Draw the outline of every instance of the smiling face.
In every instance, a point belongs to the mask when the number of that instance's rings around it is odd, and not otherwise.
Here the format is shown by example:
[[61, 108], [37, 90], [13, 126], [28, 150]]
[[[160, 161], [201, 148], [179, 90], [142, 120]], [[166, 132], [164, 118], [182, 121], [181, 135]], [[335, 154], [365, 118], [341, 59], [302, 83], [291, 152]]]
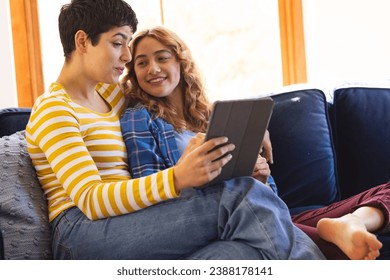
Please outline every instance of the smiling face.
[[146, 37], [141, 39], [136, 48], [134, 55], [134, 70], [138, 84], [146, 93], [155, 97], [167, 97], [170, 99], [174, 99], [181, 98], [180, 77], [180, 64], [177, 60], [174, 53], [168, 48], [155, 39], [150, 37]]
[[131, 60], [131, 56], [128, 45], [133, 34], [129, 26], [122, 26], [113, 28], [107, 32], [101, 34], [98, 44], [93, 46], [89, 39], [87, 45], [87, 53], [85, 65], [88, 68], [86, 73], [90, 73], [91, 78], [97, 82], [101, 82], [113, 84], [114, 83], [118, 83], [120, 75], [122, 74], [125, 68], [125, 64]]

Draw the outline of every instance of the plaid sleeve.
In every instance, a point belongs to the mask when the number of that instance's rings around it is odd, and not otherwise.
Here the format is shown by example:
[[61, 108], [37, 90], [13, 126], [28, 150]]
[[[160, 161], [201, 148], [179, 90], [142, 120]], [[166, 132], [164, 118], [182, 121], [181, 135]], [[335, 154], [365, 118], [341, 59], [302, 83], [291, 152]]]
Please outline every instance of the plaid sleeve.
[[127, 108], [121, 118], [121, 128], [127, 150], [127, 155], [130, 172], [133, 178], [137, 178], [153, 174], [167, 168], [163, 159], [160, 154], [159, 149], [158, 141], [156, 133], [157, 126], [156, 126], [147, 110], [143, 108]]
[[275, 182], [274, 178], [270, 175], [268, 178], [267, 182], [271, 188], [274, 193], [277, 194], [278, 194], [278, 189]]

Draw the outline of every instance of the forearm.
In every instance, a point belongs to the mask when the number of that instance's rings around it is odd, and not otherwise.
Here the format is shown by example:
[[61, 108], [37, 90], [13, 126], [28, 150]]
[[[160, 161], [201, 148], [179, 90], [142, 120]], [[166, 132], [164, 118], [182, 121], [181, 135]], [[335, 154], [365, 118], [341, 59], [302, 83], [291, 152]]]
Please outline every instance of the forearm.
[[83, 188], [77, 193], [71, 194], [71, 198], [82, 211], [89, 219], [94, 220], [131, 213], [150, 206], [162, 201], [176, 197], [177, 195], [175, 191], [172, 169], [168, 169], [152, 175], [140, 178], [117, 182], [108, 182], [110, 183], [97, 182], [91, 183]]

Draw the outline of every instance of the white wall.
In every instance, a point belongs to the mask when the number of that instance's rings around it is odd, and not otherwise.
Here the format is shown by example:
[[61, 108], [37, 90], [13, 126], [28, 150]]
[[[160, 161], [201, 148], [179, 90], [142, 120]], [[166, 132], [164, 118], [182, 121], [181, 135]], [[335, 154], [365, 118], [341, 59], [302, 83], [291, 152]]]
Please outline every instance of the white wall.
[[0, 40], [1, 44], [0, 51], [0, 83], [1, 87], [0, 94], [0, 109], [10, 107], [17, 107], [18, 103], [17, 98], [16, 81], [14, 63], [14, 59], [12, 43], [12, 29], [11, 25], [10, 16], [9, 1], [0, 0]]
[[341, 0], [303, 0], [303, 6], [308, 76], [309, 82], [326, 84], [360, 81], [378, 81], [390, 78], [390, 38], [388, 34], [388, 28], [390, 24], [388, 13], [390, 9], [390, 1], [386, 0]]

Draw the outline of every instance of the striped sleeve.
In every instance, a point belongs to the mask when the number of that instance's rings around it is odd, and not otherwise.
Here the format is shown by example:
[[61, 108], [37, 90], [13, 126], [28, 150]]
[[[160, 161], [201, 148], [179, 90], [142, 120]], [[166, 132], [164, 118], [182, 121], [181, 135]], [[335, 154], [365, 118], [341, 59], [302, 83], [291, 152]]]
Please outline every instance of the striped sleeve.
[[[42, 170], [52, 172], [60, 185], [58, 190], [49, 190], [53, 182], [49, 182], [45, 193], [57, 193], [57, 196], [68, 196], [82, 211], [89, 219], [94, 220], [129, 213], [149, 206], [161, 201], [177, 196], [174, 186], [172, 168], [145, 177], [115, 182], [103, 182], [97, 167], [84, 142], [77, 117], [72, 107], [66, 102], [57, 98], [47, 98], [42, 101], [32, 114], [26, 132], [29, 152], [38, 173]], [[50, 217], [55, 217], [62, 211], [60, 206], [50, 212]]]

